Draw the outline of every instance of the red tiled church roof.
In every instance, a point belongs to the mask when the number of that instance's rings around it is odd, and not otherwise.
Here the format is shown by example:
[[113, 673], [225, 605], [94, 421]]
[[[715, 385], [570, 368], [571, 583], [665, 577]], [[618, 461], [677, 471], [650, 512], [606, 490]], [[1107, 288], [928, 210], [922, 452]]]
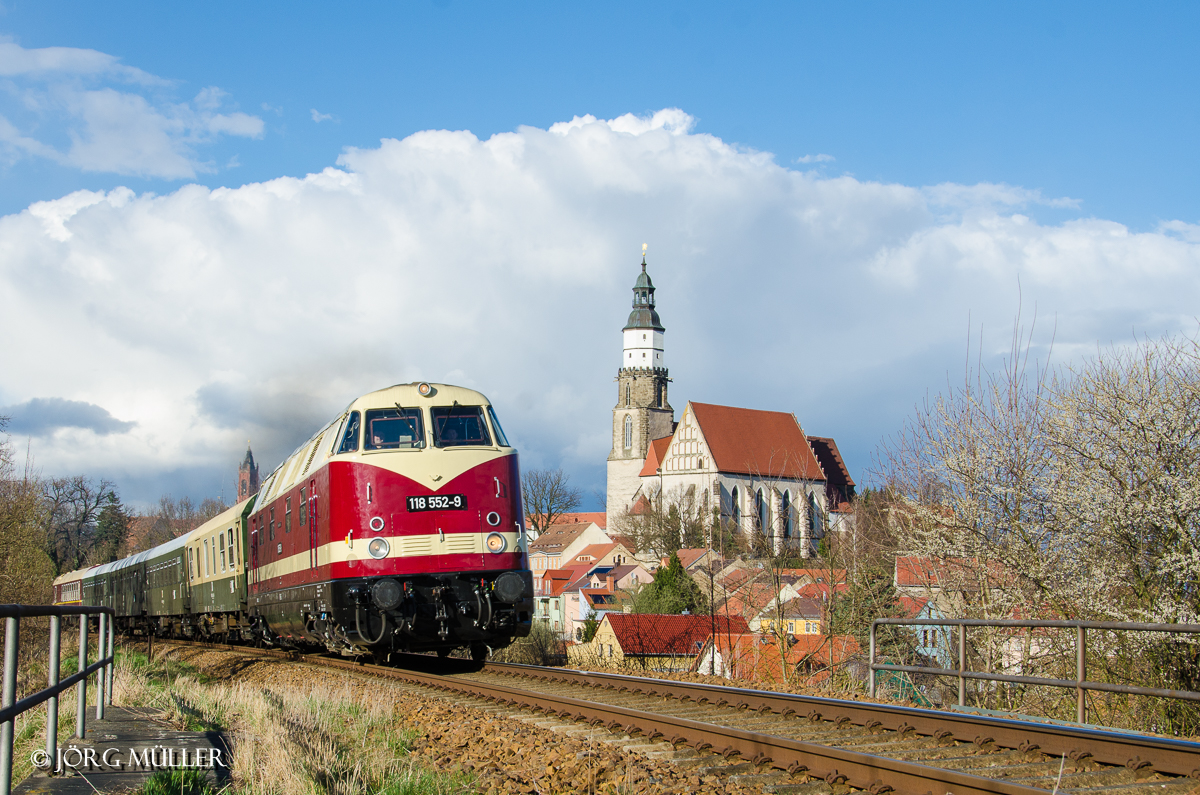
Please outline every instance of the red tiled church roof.
[[691, 406], [718, 471], [764, 477], [782, 477], [791, 479], [826, 480], [825, 475], [794, 415], [788, 413], [738, 408], [692, 402]]

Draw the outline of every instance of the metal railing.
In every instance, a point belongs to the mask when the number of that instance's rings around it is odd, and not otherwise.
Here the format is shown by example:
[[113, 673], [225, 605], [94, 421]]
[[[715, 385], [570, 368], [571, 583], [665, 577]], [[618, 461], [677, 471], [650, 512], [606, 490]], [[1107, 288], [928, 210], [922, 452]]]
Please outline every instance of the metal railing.
[[[1117, 622], [960, 619], [916, 619], [880, 618], [872, 621], [869, 644], [870, 664], [870, 696], [876, 697], [876, 671], [898, 671], [958, 677], [958, 706], [965, 706], [966, 679], [1069, 688], [1076, 689], [1076, 719], [1079, 724], [1087, 723], [1086, 692], [1096, 691], [1200, 701], [1200, 692], [1154, 688], [1087, 681], [1087, 630], [1137, 631], [1200, 635], [1200, 625]], [[967, 627], [1075, 629], [1076, 678], [1072, 680], [970, 671], [966, 668], [966, 631]], [[877, 631], [879, 625], [894, 625], [918, 627], [949, 626], [958, 628], [957, 637], [958, 665], [957, 669], [877, 663], [875, 659]]]
[[[6, 619], [4, 654], [2, 705], [0, 709], [0, 795], [7, 795], [11, 792], [15, 717], [43, 702], [47, 703], [46, 752], [52, 760], [56, 757], [58, 718], [58, 694], [77, 684], [76, 737], [83, 740], [86, 732], [86, 697], [87, 679], [93, 672], [102, 671], [97, 681], [96, 719], [104, 719], [106, 700], [110, 705], [112, 699], [114, 628], [115, 611], [109, 607], [0, 605], [0, 618]], [[48, 617], [50, 621], [48, 672], [48, 687], [16, 702], [16, 685], [20, 618]], [[74, 615], [79, 616], [79, 640], [78, 671], [60, 681], [61, 618]], [[99, 627], [96, 662], [88, 665], [89, 622], [87, 617], [99, 614]]]

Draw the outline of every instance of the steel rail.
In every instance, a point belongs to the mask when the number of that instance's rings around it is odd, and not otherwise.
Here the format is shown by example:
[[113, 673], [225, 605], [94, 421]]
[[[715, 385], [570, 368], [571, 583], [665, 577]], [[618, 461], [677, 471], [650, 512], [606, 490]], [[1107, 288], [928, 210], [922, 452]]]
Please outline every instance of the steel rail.
[[[698, 750], [708, 749], [795, 772], [806, 770], [808, 775], [881, 793], [889, 788], [903, 795], [924, 795], [928, 792], [1031, 794], [1045, 791], [927, 765], [923, 765], [699, 721], [457, 677], [282, 650], [258, 649], [193, 641], [171, 641], [196, 646], [224, 648], [415, 683], [423, 687], [481, 697], [487, 700], [580, 720], [687, 744]], [[1101, 764], [1142, 767], [1148, 762], [1155, 771], [1170, 775], [1200, 777], [1200, 744], [1155, 737], [905, 707], [612, 674], [489, 662], [482, 672], [634, 691], [762, 712], [807, 714], [819, 720], [846, 720], [874, 732], [891, 731], [931, 736], [945, 742], [956, 740], [984, 747], [988, 744], [1079, 759], [1090, 757]], [[935, 782], [946, 790], [930, 789]]]
[[794, 712], [803, 715], [816, 711], [829, 721], [845, 716], [854, 725], [869, 726], [877, 725], [886, 730], [899, 731], [910, 726], [919, 736], [950, 736], [962, 742], [990, 739], [997, 746], [1016, 749], [1033, 743], [1043, 753], [1055, 756], [1089, 754], [1098, 763], [1123, 766], [1138, 757], [1162, 774], [1200, 777], [1200, 743], [1084, 727], [1066, 726], [877, 703], [763, 691], [634, 676], [489, 662], [482, 670], [506, 674], [585, 683], [595, 686], [625, 686], [648, 694], [681, 697], [756, 710], [768, 709], [778, 713]]

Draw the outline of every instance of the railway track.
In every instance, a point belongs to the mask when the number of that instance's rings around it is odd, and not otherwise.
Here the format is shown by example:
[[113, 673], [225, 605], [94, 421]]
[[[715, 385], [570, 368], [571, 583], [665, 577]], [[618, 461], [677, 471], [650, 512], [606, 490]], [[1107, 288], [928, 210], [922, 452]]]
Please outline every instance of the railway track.
[[708, 774], [737, 777], [740, 784], [760, 783], [767, 792], [839, 795], [853, 790], [900, 795], [1041, 795], [1052, 791], [1101, 795], [1200, 795], [1200, 744], [1145, 735], [903, 707], [620, 675], [496, 663], [479, 664], [399, 654], [401, 667], [377, 666], [328, 656], [181, 641], [169, 641], [300, 661], [399, 681], [532, 722], [573, 723], [597, 740], [632, 746]]

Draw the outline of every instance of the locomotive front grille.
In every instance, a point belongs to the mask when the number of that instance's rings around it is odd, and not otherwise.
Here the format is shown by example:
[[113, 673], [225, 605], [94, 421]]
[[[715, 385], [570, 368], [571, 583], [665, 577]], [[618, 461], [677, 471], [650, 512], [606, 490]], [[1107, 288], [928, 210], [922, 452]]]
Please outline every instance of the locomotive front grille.
[[401, 554], [412, 556], [427, 556], [433, 554], [432, 536], [423, 535], [403, 537], [403, 541], [400, 546], [401, 550]]
[[462, 533], [458, 534], [446, 534], [443, 546], [443, 551], [452, 554], [468, 554], [481, 552], [479, 541], [479, 534], [475, 533]]

